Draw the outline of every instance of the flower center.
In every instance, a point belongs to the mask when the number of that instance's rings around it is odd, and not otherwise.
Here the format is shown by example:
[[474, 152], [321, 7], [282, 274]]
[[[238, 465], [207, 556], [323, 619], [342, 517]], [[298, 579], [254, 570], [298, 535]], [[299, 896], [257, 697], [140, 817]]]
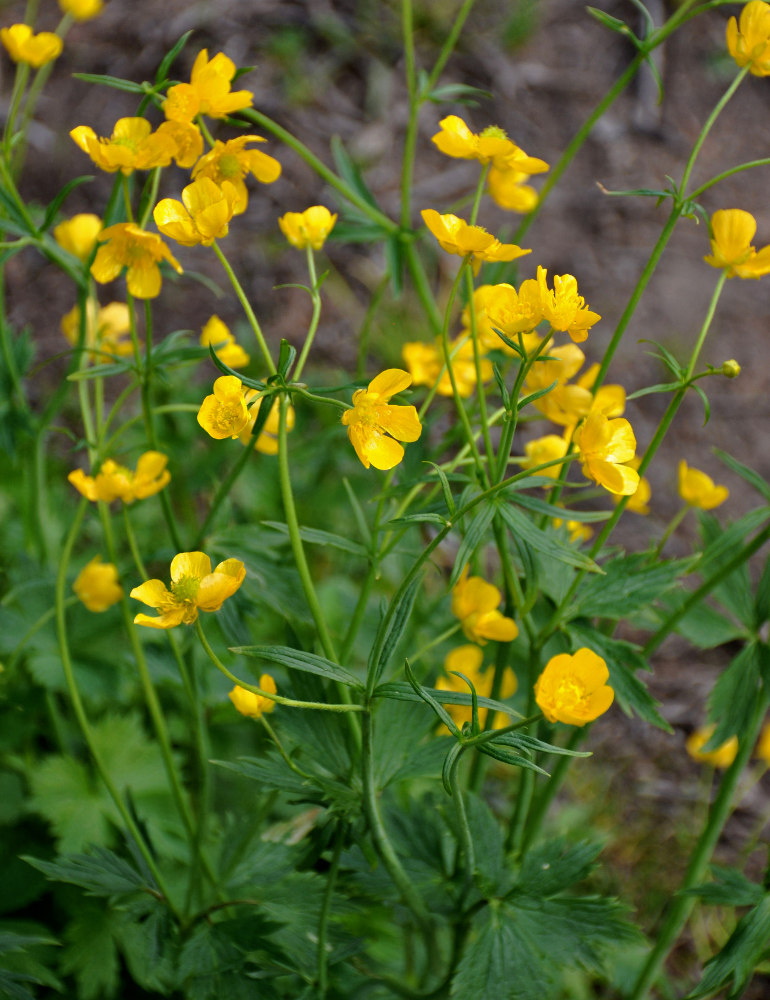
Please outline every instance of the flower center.
[[196, 599], [200, 584], [199, 578], [188, 576], [184, 576], [170, 586], [176, 600], [186, 604], [194, 604]]
[[492, 138], [507, 139], [507, 133], [501, 128], [497, 126], [490, 126], [482, 131], [481, 136], [483, 138]]
[[218, 164], [220, 176], [224, 179], [240, 176], [241, 170], [237, 155], [228, 153], [221, 156]]
[[554, 702], [561, 708], [575, 709], [580, 707], [585, 701], [587, 697], [587, 693], [584, 685], [573, 676], [568, 675], [561, 678], [556, 688], [555, 693]]
[[213, 424], [219, 432], [235, 433], [242, 428], [248, 416], [242, 401], [235, 401], [220, 404], [219, 408], [213, 416]]

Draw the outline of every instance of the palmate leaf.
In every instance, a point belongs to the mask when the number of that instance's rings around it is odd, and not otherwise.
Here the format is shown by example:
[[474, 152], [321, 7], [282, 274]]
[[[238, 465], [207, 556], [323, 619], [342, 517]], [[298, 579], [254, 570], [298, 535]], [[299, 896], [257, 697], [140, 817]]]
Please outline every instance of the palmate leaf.
[[569, 610], [570, 617], [604, 617], [616, 620], [630, 615], [651, 603], [663, 593], [673, 587], [679, 577], [693, 568], [697, 558], [657, 562], [650, 565], [646, 554], [624, 555], [604, 563], [602, 567], [605, 575], [586, 577], [579, 587]]
[[96, 847], [90, 854], [76, 854], [66, 855], [53, 862], [44, 861], [27, 856], [22, 856], [25, 861], [43, 873], [49, 880], [69, 883], [77, 885], [86, 890], [88, 895], [109, 897], [115, 895], [150, 889], [155, 889], [154, 882], [145, 875], [141, 874], [130, 864], [108, 849]]

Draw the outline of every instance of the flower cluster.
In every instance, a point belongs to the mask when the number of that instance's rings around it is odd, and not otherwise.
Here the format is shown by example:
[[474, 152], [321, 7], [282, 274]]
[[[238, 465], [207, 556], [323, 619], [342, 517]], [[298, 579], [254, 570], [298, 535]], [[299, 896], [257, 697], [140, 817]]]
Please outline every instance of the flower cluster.
[[170, 474], [166, 467], [168, 460], [166, 455], [156, 451], [148, 451], [141, 455], [133, 472], [128, 468], [117, 463], [112, 459], [105, 460], [96, 475], [91, 477], [78, 468], [68, 475], [69, 482], [84, 496], [92, 502], [101, 501], [108, 503], [118, 499], [127, 504], [152, 496], [165, 487], [170, 480]]

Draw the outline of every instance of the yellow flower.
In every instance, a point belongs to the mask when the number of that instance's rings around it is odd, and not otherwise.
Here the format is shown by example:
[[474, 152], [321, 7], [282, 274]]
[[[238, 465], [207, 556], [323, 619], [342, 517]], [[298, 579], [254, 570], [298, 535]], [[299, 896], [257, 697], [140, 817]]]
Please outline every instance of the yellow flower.
[[[444, 368], [444, 355], [440, 339], [434, 343], [414, 342], [405, 343], [402, 348], [402, 356], [415, 385], [426, 385], [432, 387], [438, 381], [436, 390], [439, 395], [446, 396], [454, 395], [448, 371]], [[470, 396], [476, 387], [477, 376], [472, 342], [466, 330], [466, 336], [450, 343], [452, 366], [459, 395], [464, 398]], [[480, 366], [483, 382], [491, 379], [493, 375], [492, 363], [485, 359], [481, 359]]]
[[523, 214], [533, 211], [538, 201], [538, 193], [532, 186], [525, 183], [531, 175], [517, 170], [502, 170], [492, 167], [489, 172], [488, 179], [488, 187], [490, 195], [495, 203], [505, 210], [512, 211]]
[[221, 376], [214, 382], [212, 395], [206, 396], [197, 414], [198, 424], [214, 439], [236, 438], [248, 424], [249, 416], [241, 380], [234, 376]]
[[689, 468], [684, 459], [679, 462], [678, 473], [678, 491], [681, 498], [689, 506], [705, 510], [710, 510], [720, 505], [728, 498], [729, 494], [727, 487], [717, 486], [711, 478], [703, 472], [694, 468]]
[[697, 729], [686, 739], [686, 749], [690, 756], [695, 760], [703, 763], [707, 763], [716, 768], [725, 769], [733, 763], [739, 747], [738, 739], [735, 735], [731, 737], [715, 750], [707, 751], [702, 751], [702, 747], [707, 743], [716, 728], [712, 725]]
[[[257, 694], [236, 685], [228, 695], [238, 712], [245, 716], [257, 719], [264, 713], [272, 712], [276, 704], [273, 700]], [[265, 691], [274, 694], [278, 693], [274, 678], [268, 674], [262, 674], [259, 679], [258, 687]]]
[[[629, 499], [626, 504], [625, 510], [645, 516], [650, 513], [649, 501], [651, 496], [651, 487], [649, 482], [646, 477], [641, 477], [636, 491], [630, 495]], [[642, 458], [637, 457], [627, 464], [632, 468], [638, 470]], [[620, 502], [621, 498], [619, 495], [613, 495], [612, 499], [616, 504]]]
[[198, 126], [190, 122], [165, 121], [158, 128], [155, 134], [169, 140], [173, 145], [175, 149], [172, 156], [177, 165], [185, 169], [191, 168], [203, 152], [203, 137]]
[[449, 214], [442, 215], [431, 209], [421, 211], [424, 223], [438, 242], [442, 249], [451, 254], [462, 256], [472, 255], [474, 259], [474, 271], [478, 271], [481, 261], [511, 261], [532, 251], [528, 249], [523, 249], [513, 244], [503, 244], [480, 226], [470, 225], [455, 215]]
[[159, 617], [137, 614], [133, 623], [155, 628], [170, 628], [180, 624], [192, 624], [197, 620], [199, 611], [211, 612], [219, 610], [224, 600], [236, 592], [245, 578], [245, 566], [240, 560], [232, 558], [219, 563], [212, 573], [210, 558], [201, 552], [178, 553], [172, 561], [170, 569], [171, 590], [159, 579], [152, 579], [131, 590], [130, 596], [161, 612]]
[[[127, 356], [133, 353], [133, 347], [130, 337], [130, 320], [128, 308], [125, 303], [112, 302], [102, 308], [98, 308], [94, 300], [89, 298], [86, 303], [86, 346], [93, 349], [91, 353], [94, 359], [101, 362], [109, 362], [114, 360], [114, 356]], [[80, 309], [76, 304], [62, 319], [60, 324], [62, 332], [73, 346], [77, 346], [80, 330]]]
[[[263, 454], [274, 455], [278, 454], [278, 438], [280, 417], [278, 404], [274, 403], [255, 445], [257, 451]], [[243, 445], [248, 445], [252, 437], [252, 430], [264, 397], [260, 397], [254, 403], [250, 402], [257, 394], [257, 390], [247, 389], [244, 394], [246, 402], [249, 407], [249, 419], [247, 424], [241, 431], [238, 436]], [[286, 415], [286, 423], [287, 431], [294, 429], [296, 417], [294, 407], [289, 404]]]
[[227, 180], [233, 184], [237, 193], [233, 214], [240, 214], [245, 211], [248, 203], [248, 192], [243, 179], [250, 173], [259, 181], [266, 184], [275, 182], [281, 174], [281, 164], [272, 157], [256, 149], [246, 149], [247, 144], [254, 142], [266, 142], [264, 138], [254, 135], [246, 135], [224, 142], [217, 140], [211, 150], [198, 160], [192, 171], [192, 178], [207, 177], [220, 186]]
[[309, 245], [314, 250], [320, 250], [336, 222], [337, 214], [333, 214], [326, 208], [322, 206], [313, 206], [300, 213], [288, 212], [278, 219], [279, 227], [290, 244], [298, 249], [304, 249]]
[[126, 176], [137, 169], [144, 170], [169, 165], [177, 150], [176, 144], [170, 135], [153, 132], [149, 121], [141, 117], [126, 117], [118, 120], [109, 139], [99, 138], [90, 126], [78, 126], [69, 132], [74, 141], [92, 160], [99, 168], [107, 172], [121, 171]]
[[130, 504], [136, 500], [146, 498], [159, 492], [170, 480], [170, 474], [166, 468], [168, 457], [159, 452], [149, 451], [140, 455], [135, 472], [111, 459], [105, 460], [95, 477], [88, 476], [78, 469], [69, 474], [68, 479], [83, 496], [92, 501], [103, 501], [108, 503], [118, 499]]
[[467, 565], [452, 592], [452, 612], [461, 622], [462, 629], [467, 638], [480, 645], [485, 645], [488, 640], [504, 642], [512, 641], [518, 634], [518, 628], [513, 620], [504, 616], [498, 609], [502, 596], [498, 588], [477, 576], [469, 577]]
[[38, 68], [56, 59], [61, 53], [63, 46], [62, 39], [56, 34], [49, 32], [41, 32], [35, 35], [31, 28], [25, 24], [18, 23], [6, 28], [0, 29], [0, 40], [13, 61], [17, 63], [25, 63], [34, 68]]
[[153, 210], [153, 217], [159, 230], [166, 236], [185, 246], [203, 245], [210, 246], [214, 241], [227, 235], [237, 200], [237, 192], [234, 185], [227, 181], [219, 185], [207, 177], [202, 176], [182, 190], [182, 202], [169, 198], [160, 200]]
[[169, 88], [163, 109], [167, 119], [182, 122], [191, 122], [199, 113], [214, 118], [223, 118], [239, 110], [251, 107], [253, 103], [253, 94], [246, 90], [230, 92], [231, 82], [236, 72], [236, 65], [223, 53], [219, 53], [209, 61], [208, 52], [205, 48], [199, 52], [194, 63], [189, 84], [180, 84]]
[[770, 272], [770, 244], [757, 252], [751, 243], [756, 231], [756, 221], [750, 213], [739, 209], [730, 209], [715, 211], [711, 219], [711, 242], [712, 253], [704, 258], [705, 262], [716, 268], [726, 269], [728, 278], [736, 276], [743, 278], [758, 278]]
[[571, 725], [582, 726], [594, 720], [609, 709], [614, 699], [614, 690], [606, 684], [609, 674], [605, 661], [590, 649], [582, 647], [573, 654], [558, 654], [550, 659], [535, 685], [535, 701], [549, 722], [563, 722]]
[[636, 442], [630, 423], [624, 418], [609, 419], [602, 413], [592, 412], [576, 430], [573, 437], [574, 444], [580, 450], [583, 474], [614, 494], [633, 495], [639, 486], [639, 476], [635, 469], [625, 463], [631, 462], [635, 456]]
[[[519, 333], [528, 334], [535, 330], [543, 318], [540, 289], [539, 283], [533, 278], [523, 281], [518, 292], [511, 284], [503, 283], [491, 286], [482, 286], [476, 292], [486, 289], [482, 301], [489, 327], [498, 329], [516, 342]], [[497, 347], [512, 353], [495, 334], [493, 329], [492, 334]], [[479, 313], [477, 309], [477, 324], [479, 321]], [[492, 345], [485, 339], [487, 346]]]
[[226, 324], [216, 315], [212, 315], [203, 328], [200, 337], [200, 345], [205, 346], [214, 346], [217, 355], [226, 366], [233, 368], [244, 367], [249, 363], [250, 357], [236, 341]]
[[770, 723], [766, 723], [763, 728], [755, 750], [755, 756], [763, 761], [766, 765], [770, 766]]
[[97, 16], [101, 13], [103, 6], [103, 0], [58, 0], [60, 9], [66, 14], [69, 13], [77, 21], [84, 21], [89, 20]]
[[101, 556], [96, 556], [83, 568], [74, 581], [73, 588], [74, 592], [89, 611], [99, 613], [105, 611], [121, 599], [123, 592], [118, 580], [118, 572], [113, 563], [101, 563]]
[[440, 121], [441, 131], [431, 138], [434, 143], [441, 152], [453, 158], [474, 159], [483, 164], [491, 163], [503, 169], [515, 169], [528, 175], [541, 172], [550, 169], [544, 161], [529, 156], [508, 138], [504, 130], [495, 126], [490, 126], [480, 134], [473, 133], [462, 119], [451, 114]]
[[[567, 530], [569, 541], [574, 544], [578, 544], [591, 538], [593, 534], [593, 530], [589, 525], [584, 522], [573, 520], [567, 520], [565, 526]], [[553, 526], [558, 530], [564, 522], [559, 518], [553, 518]]]
[[96, 281], [106, 283], [115, 280], [123, 268], [127, 268], [127, 290], [137, 298], [145, 299], [156, 297], [161, 290], [161, 275], [158, 263], [165, 259], [178, 273], [182, 274], [182, 268], [161, 238], [142, 229], [133, 223], [118, 223], [102, 231], [99, 238], [103, 244], [99, 249], [90, 270]]
[[572, 427], [578, 419], [588, 414], [592, 408], [593, 398], [589, 389], [580, 385], [567, 384], [570, 378], [580, 369], [585, 359], [583, 352], [576, 344], [569, 343], [556, 347], [548, 346], [541, 355], [552, 360], [537, 360], [529, 370], [526, 381], [527, 390], [532, 393], [552, 388], [534, 401], [533, 405], [551, 421], [566, 427]]
[[547, 285], [547, 270], [538, 265], [537, 277], [540, 287], [543, 316], [551, 325], [554, 330], [567, 332], [573, 341], [577, 343], [583, 342], [587, 338], [588, 330], [602, 317], [590, 310], [582, 296], [578, 294], [576, 279], [571, 274], [553, 276], [554, 289], [550, 290]]
[[565, 438], [558, 435], [551, 434], [529, 441], [525, 446], [526, 460], [521, 461], [522, 468], [527, 469], [549, 462], [557, 463], [549, 467], [538, 471], [537, 475], [556, 477], [560, 474], [563, 464], [557, 461], [566, 455], [568, 444]]
[[88, 260], [97, 242], [97, 238], [103, 227], [102, 219], [97, 215], [89, 213], [80, 213], [67, 220], [63, 221], [53, 229], [53, 237], [61, 247], [83, 262]]
[[726, 30], [726, 42], [729, 53], [741, 68], [749, 64], [751, 74], [762, 77], [770, 75], [770, 5], [760, 0], [751, 0], [742, 9], [739, 22], [732, 16], [728, 22]]
[[367, 469], [372, 465], [379, 470], [389, 470], [403, 460], [404, 450], [399, 441], [414, 442], [420, 437], [422, 428], [415, 406], [389, 405], [390, 398], [408, 387], [413, 380], [408, 373], [399, 369], [387, 369], [375, 377], [365, 389], [359, 389], [353, 395], [353, 407], [343, 413], [341, 420], [348, 429], [348, 436], [360, 460]]
[[[439, 690], [470, 694], [470, 689], [462, 678], [455, 676], [458, 672], [464, 674], [472, 683], [479, 697], [490, 697], [494, 679], [494, 668], [482, 671], [483, 653], [479, 645], [464, 645], [454, 649], [447, 654], [444, 663], [444, 670], [448, 676], [438, 677], [435, 687]], [[472, 721], [472, 706], [446, 705], [446, 709], [459, 728]], [[517, 677], [509, 667], [504, 669], [499, 699], [509, 698], [517, 691]], [[501, 712], [496, 712], [491, 728], [503, 726], [509, 724], [510, 718]], [[479, 726], [484, 728], [489, 710], [481, 705], [478, 710]]]

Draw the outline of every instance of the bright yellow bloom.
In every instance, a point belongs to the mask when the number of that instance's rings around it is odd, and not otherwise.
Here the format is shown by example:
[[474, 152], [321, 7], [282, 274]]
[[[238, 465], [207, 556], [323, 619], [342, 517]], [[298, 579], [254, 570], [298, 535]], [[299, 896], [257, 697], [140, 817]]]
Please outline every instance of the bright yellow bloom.
[[[86, 305], [86, 332], [85, 343], [87, 347], [93, 348], [92, 355], [98, 362], [112, 362], [115, 356], [127, 356], [133, 353], [133, 347], [130, 336], [130, 316], [126, 303], [113, 302], [99, 309], [92, 298], [88, 298]], [[80, 332], [80, 309], [76, 304], [62, 319], [60, 325], [64, 335], [73, 346], [77, 345]]]
[[[650, 513], [649, 501], [651, 496], [651, 487], [649, 482], [646, 477], [641, 477], [637, 489], [629, 498], [626, 504], [625, 510], [645, 516]], [[642, 458], [637, 457], [627, 464], [632, 468], [638, 470]], [[622, 496], [614, 495], [611, 497], [616, 504], [620, 502]]]
[[[278, 454], [278, 439], [280, 419], [279, 407], [277, 403], [274, 403], [260, 433], [255, 446], [257, 451], [263, 454], [274, 455]], [[253, 404], [250, 400], [257, 396], [257, 390], [247, 389], [244, 394], [249, 410], [249, 419], [247, 424], [238, 435], [241, 443], [248, 446], [252, 437], [252, 429], [255, 423], [264, 397], [260, 397]], [[294, 407], [289, 404], [286, 415], [286, 427], [289, 432], [294, 428], [296, 419]]]
[[442, 215], [431, 209], [421, 211], [424, 223], [438, 242], [442, 249], [451, 254], [462, 256], [472, 255], [474, 259], [474, 271], [478, 271], [481, 261], [511, 261], [532, 251], [528, 249], [523, 249], [513, 244], [503, 244], [480, 226], [470, 225], [455, 215], [449, 214]]
[[149, 451], [142, 454], [138, 460], [135, 473], [111, 459], [105, 460], [95, 477], [88, 476], [79, 469], [75, 470], [68, 475], [68, 479], [82, 495], [94, 502], [98, 501], [111, 502], [117, 499], [129, 504], [139, 499], [144, 499], [155, 494], [165, 487], [170, 480], [170, 474], [166, 468], [168, 460], [164, 454], [154, 451]]
[[190, 122], [165, 121], [158, 128], [155, 134], [169, 140], [176, 149], [172, 155], [175, 162], [178, 166], [187, 169], [191, 168], [203, 152], [203, 137], [198, 126]]
[[705, 510], [710, 510], [722, 504], [729, 497], [729, 492], [726, 486], [717, 486], [707, 474], [697, 469], [688, 467], [687, 463], [684, 459], [679, 462], [678, 473], [678, 491], [681, 498], [689, 506]]
[[221, 376], [214, 382], [212, 395], [206, 396], [197, 414], [197, 421], [204, 430], [215, 439], [236, 438], [248, 424], [249, 416], [242, 381], [234, 376]]
[[77, 21], [84, 21], [89, 20], [97, 16], [101, 13], [103, 6], [103, 0], [58, 0], [59, 6], [63, 13], [69, 13]]
[[573, 341], [577, 343], [583, 342], [587, 338], [588, 330], [602, 317], [590, 310], [582, 296], [578, 294], [576, 279], [571, 275], [555, 275], [553, 281], [554, 287], [551, 291], [547, 285], [547, 270], [538, 265], [537, 277], [540, 287], [543, 316], [551, 325], [554, 330], [567, 332]]
[[557, 654], [549, 660], [535, 685], [535, 699], [538, 706], [549, 721], [581, 726], [593, 721], [609, 709], [614, 699], [614, 691], [607, 683], [609, 673], [605, 661], [590, 649], [582, 647], [573, 654]]
[[97, 215], [90, 213], [80, 213], [67, 220], [63, 221], [53, 229], [53, 237], [61, 247], [83, 262], [88, 260], [97, 242], [97, 238], [103, 227], [102, 219]]
[[244, 367], [249, 363], [250, 357], [246, 352], [236, 341], [226, 324], [216, 315], [212, 315], [203, 328], [200, 337], [200, 346], [214, 346], [217, 355], [224, 364], [232, 368]]
[[[511, 284], [503, 283], [492, 286], [481, 286], [489, 290], [484, 294], [484, 306], [489, 324], [515, 341], [520, 333], [524, 334], [531, 333], [543, 319], [540, 285], [534, 278], [523, 281], [518, 292]], [[495, 336], [498, 345], [510, 353], [509, 349]]]
[[123, 268], [127, 268], [127, 290], [137, 298], [145, 299], [156, 297], [161, 290], [161, 275], [158, 263], [165, 260], [181, 275], [182, 268], [163, 241], [158, 235], [145, 231], [133, 223], [118, 223], [102, 231], [99, 239], [103, 244], [99, 249], [90, 270], [95, 280], [101, 283], [107, 283], [116, 279]]
[[531, 393], [547, 389], [555, 383], [554, 387], [534, 401], [533, 405], [551, 421], [566, 427], [572, 427], [578, 419], [588, 414], [592, 406], [593, 398], [589, 389], [583, 386], [567, 384], [572, 377], [581, 368], [586, 356], [576, 344], [569, 343], [556, 347], [548, 346], [540, 355], [553, 360], [537, 360], [529, 370], [526, 381], [527, 390]]
[[353, 407], [343, 413], [341, 420], [348, 429], [348, 436], [360, 460], [367, 469], [371, 465], [380, 470], [389, 470], [403, 460], [404, 450], [400, 442], [414, 442], [420, 437], [422, 427], [415, 407], [410, 405], [390, 405], [389, 401], [391, 397], [407, 388], [412, 382], [411, 376], [401, 369], [387, 369], [375, 377], [365, 389], [356, 390], [353, 395]]
[[568, 444], [565, 438], [558, 435], [551, 434], [529, 441], [525, 446], [526, 460], [521, 461], [522, 468], [527, 469], [549, 462], [557, 463], [550, 467], [538, 470], [537, 475], [558, 477], [564, 464], [557, 461], [566, 455]]
[[246, 90], [230, 92], [231, 82], [236, 72], [236, 65], [223, 53], [219, 53], [209, 61], [208, 52], [205, 48], [198, 53], [191, 72], [190, 84], [180, 84], [169, 88], [163, 109], [167, 119], [180, 122], [191, 122], [199, 113], [214, 118], [223, 118], [239, 110], [251, 107], [253, 103], [253, 94]]
[[244, 135], [225, 142], [217, 140], [211, 150], [202, 157], [195, 165], [192, 172], [192, 178], [207, 177], [220, 186], [227, 180], [235, 186], [237, 196], [233, 214], [240, 214], [245, 211], [248, 203], [248, 193], [244, 179], [249, 172], [259, 181], [266, 184], [275, 182], [281, 174], [281, 164], [272, 157], [256, 149], [246, 149], [247, 144], [254, 142], [266, 142], [264, 138], [254, 135]]
[[758, 253], [750, 243], [756, 231], [756, 221], [750, 213], [739, 209], [730, 209], [715, 211], [711, 218], [711, 242], [712, 253], [703, 259], [713, 267], [726, 269], [728, 278], [736, 276], [743, 278], [758, 278], [770, 272], [770, 245], [763, 247]]
[[[268, 713], [274, 710], [276, 703], [267, 697], [261, 696], [236, 685], [229, 694], [230, 699], [239, 713], [245, 716], [257, 719], [261, 717], [263, 713]], [[265, 691], [274, 694], [278, 693], [274, 678], [268, 674], [262, 674], [259, 679], [258, 687]]]
[[441, 152], [453, 158], [474, 159], [483, 164], [492, 163], [501, 169], [514, 169], [527, 175], [543, 172], [549, 169], [548, 164], [536, 158], [530, 157], [508, 138], [504, 130], [495, 126], [490, 126], [480, 134], [473, 133], [462, 119], [451, 114], [440, 121], [441, 131], [431, 138], [434, 143]]
[[569, 519], [565, 522], [560, 518], [554, 518], [553, 521], [554, 528], [559, 529], [564, 523], [568, 533], [569, 541], [574, 544], [578, 544], [591, 538], [593, 534], [593, 530], [589, 525], [584, 522]]
[[[438, 678], [435, 685], [438, 690], [466, 693], [470, 695], [470, 689], [462, 678], [455, 676], [457, 672], [465, 674], [472, 683], [479, 697], [490, 697], [494, 679], [494, 667], [482, 672], [483, 653], [479, 645], [464, 645], [454, 649], [447, 654], [444, 663], [444, 669], [447, 675]], [[472, 706], [446, 705], [446, 709], [459, 728], [472, 721]], [[517, 677], [509, 667], [504, 669], [499, 699], [509, 698], [517, 691]], [[503, 726], [509, 724], [510, 718], [501, 712], [496, 712], [491, 728]], [[478, 710], [479, 727], [484, 728], [489, 710], [481, 705]]]
[[320, 250], [336, 222], [338, 216], [323, 206], [313, 206], [300, 213], [288, 212], [278, 219], [279, 227], [290, 244], [297, 249], [304, 249], [309, 245], [314, 250]]
[[513, 620], [504, 616], [497, 608], [503, 597], [498, 588], [478, 576], [468, 576], [468, 567], [466, 566], [452, 592], [452, 612], [461, 622], [462, 629], [467, 638], [480, 645], [485, 645], [488, 640], [504, 642], [512, 641], [518, 634], [518, 628]]
[[592, 412], [576, 430], [572, 440], [580, 452], [583, 474], [614, 494], [633, 495], [639, 486], [639, 474], [629, 464], [635, 456], [636, 442], [630, 423], [624, 418], [609, 419], [602, 413]]
[[[444, 353], [440, 338], [433, 343], [417, 342], [406, 342], [402, 348], [402, 356], [415, 385], [425, 385], [432, 387], [438, 380], [437, 393], [443, 396], [452, 396], [453, 392], [450, 376], [444, 365]], [[466, 336], [450, 343], [452, 366], [458, 393], [463, 398], [469, 397], [476, 387], [477, 376], [472, 342], [466, 330]], [[493, 378], [492, 363], [482, 357], [480, 367], [483, 382]]]
[[100, 556], [96, 556], [90, 562], [86, 564], [76, 578], [73, 585], [74, 592], [88, 610], [97, 613], [103, 612], [116, 603], [121, 599], [123, 592], [118, 580], [118, 571], [113, 563], [102, 563]]
[[734, 16], [728, 22], [726, 30], [726, 42], [729, 53], [741, 68], [749, 64], [751, 74], [762, 77], [770, 75], [770, 4], [757, 0], [751, 0], [741, 10], [739, 23]]
[[702, 747], [707, 743], [716, 728], [712, 725], [697, 729], [686, 739], [686, 748], [689, 755], [695, 760], [722, 769], [728, 768], [733, 762], [738, 751], [739, 745], [737, 736], [733, 735], [719, 747], [710, 751], [702, 751]]
[[9, 27], [0, 29], [0, 40], [13, 61], [17, 63], [25, 63], [34, 68], [38, 68], [56, 59], [61, 53], [63, 46], [62, 39], [56, 34], [48, 32], [33, 33], [32, 28], [25, 24], [17, 23]]
[[78, 126], [69, 132], [74, 141], [92, 160], [99, 168], [107, 172], [121, 171], [125, 176], [138, 169], [143, 170], [169, 165], [177, 150], [176, 144], [170, 135], [152, 131], [149, 120], [141, 117], [126, 117], [118, 120], [109, 139], [99, 138], [90, 126]]
[[487, 178], [489, 194], [497, 205], [505, 210], [526, 214], [534, 210], [538, 202], [538, 193], [532, 186], [525, 183], [531, 175], [517, 170], [500, 170], [493, 166], [490, 170]]
[[219, 563], [212, 573], [210, 557], [201, 552], [178, 553], [172, 561], [170, 569], [171, 590], [159, 579], [152, 579], [131, 590], [130, 596], [161, 612], [159, 617], [137, 614], [133, 623], [154, 628], [171, 628], [181, 624], [192, 624], [197, 620], [199, 611], [211, 612], [219, 610], [224, 600], [236, 592], [245, 578], [245, 566], [240, 560], [232, 558]]
[[171, 198], [161, 199], [153, 210], [153, 217], [159, 230], [166, 236], [185, 246], [203, 245], [210, 246], [215, 240], [227, 236], [238, 196], [235, 186], [227, 180], [220, 186], [209, 178], [202, 176], [183, 189], [181, 202]]
[[763, 728], [756, 747], [754, 756], [762, 760], [766, 765], [770, 766], [770, 723], [766, 723]]

